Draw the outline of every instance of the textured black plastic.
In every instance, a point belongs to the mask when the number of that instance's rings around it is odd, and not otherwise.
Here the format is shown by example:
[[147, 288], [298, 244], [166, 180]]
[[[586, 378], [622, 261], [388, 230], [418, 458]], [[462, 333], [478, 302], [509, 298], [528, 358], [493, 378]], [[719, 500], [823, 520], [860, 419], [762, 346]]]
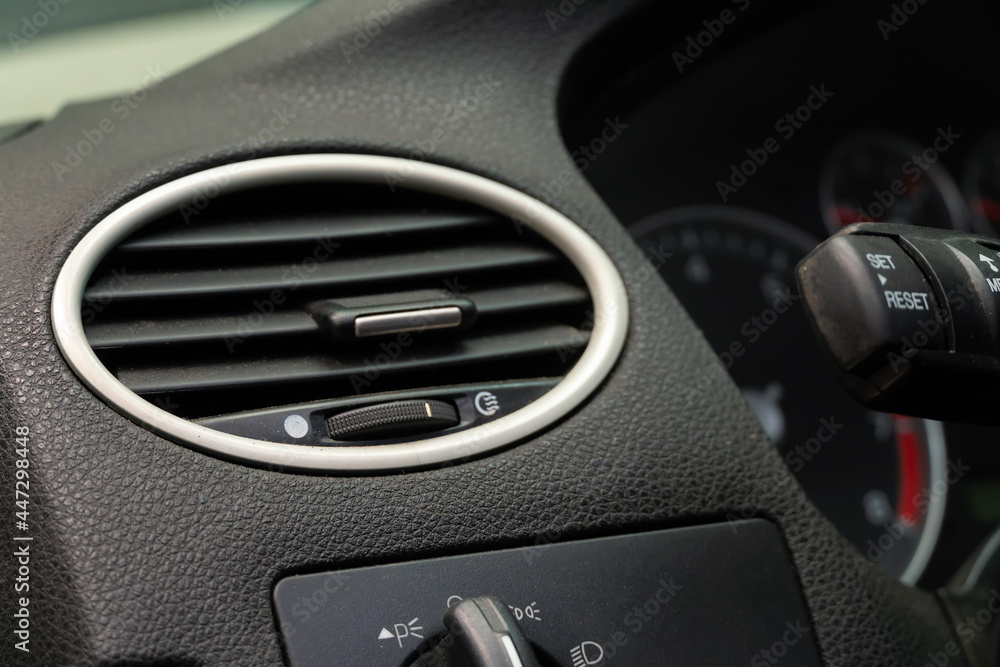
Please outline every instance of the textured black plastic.
[[[699, 522], [712, 517], [767, 515], [781, 528], [802, 584], [826, 664], [912, 667], [952, 639], [935, 597], [892, 581], [855, 552], [811, 506], [693, 324], [574, 165], [558, 136], [556, 105], [558, 86], [579, 47], [634, 3], [588, 0], [553, 27], [545, 12], [558, 12], [559, 3], [483, 0], [410, 2], [362, 49], [354, 45], [371, 11], [386, 11], [386, 3], [332, 0], [312, 7], [267, 33], [157, 86], [123, 119], [114, 100], [70, 107], [47, 124], [0, 147], [0, 380], [2, 432], [6, 443], [17, 425], [32, 428], [33, 636], [30, 655], [2, 647], [5, 664], [72, 665], [280, 665], [283, 657], [269, 594], [276, 579], [291, 574]], [[543, 198], [576, 221], [606, 249], [626, 278], [632, 310], [628, 343], [613, 373], [594, 397], [560, 425], [502, 453], [426, 472], [362, 477], [312, 476], [248, 467], [197, 453], [131, 423], [83, 387], [64, 361], [52, 338], [49, 313], [52, 284], [70, 249], [102, 217], [145, 190], [201, 168], [262, 155], [310, 151], [363, 152], [417, 157], [483, 174]], [[114, 126], [78, 165], [77, 148], [105, 118]], [[12, 479], [12, 452], [5, 445], [0, 479]], [[10, 619], [12, 595], [0, 596], [0, 619]], [[545, 195], [551, 182], [563, 184], [558, 198]]]

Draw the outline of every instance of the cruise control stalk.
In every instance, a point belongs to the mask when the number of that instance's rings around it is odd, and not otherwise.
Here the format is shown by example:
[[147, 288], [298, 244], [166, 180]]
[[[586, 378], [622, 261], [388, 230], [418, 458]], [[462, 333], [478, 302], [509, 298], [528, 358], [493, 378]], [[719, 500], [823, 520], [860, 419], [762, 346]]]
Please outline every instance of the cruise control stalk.
[[949, 230], [891, 224], [857, 224], [846, 228], [821, 244], [797, 265], [797, 279], [807, 314], [822, 346], [851, 393], [864, 405], [877, 410], [930, 418], [1000, 425], [1000, 299], [1000, 240]]

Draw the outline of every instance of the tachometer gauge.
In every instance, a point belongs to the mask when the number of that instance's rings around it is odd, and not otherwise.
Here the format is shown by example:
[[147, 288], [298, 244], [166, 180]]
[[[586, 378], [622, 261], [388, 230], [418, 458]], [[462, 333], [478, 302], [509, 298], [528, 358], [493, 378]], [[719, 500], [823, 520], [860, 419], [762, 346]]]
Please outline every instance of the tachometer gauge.
[[940, 156], [951, 147], [952, 137], [942, 130], [924, 147], [904, 138], [882, 133], [871, 132], [851, 136], [837, 146], [825, 162], [820, 175], [819, 196], [822, 214], [828, 231], [832, 234], [847, 225], [858, 222], [886, 222], [967, 230], [969, 226], [966, 207], [958, 186], [940, 163]]
[[741, 390], [765, 430], [814, 503], [868, 559], [910, 585], [916, 582], [928, 560], [940, 530], [946, 489], [943, 435], [941, 423], [872, 412], [857, 404], [840, 385], [815, 342], [796, 292], [793, 272], [797, 262], [815, 246], [816, 240], [776, 219], [733, 207], [693, 206], [655, 214], [631, 228], [640, 247], [659, 260], [662, 275], [700, 328]]
[[995, 236], [1000, 235], [1000, 131], [994, 131], [984, 137], [974, 146], [967, 159], [962, 180], [963, 190], [970, 209], [973, 226], [977, 232]]

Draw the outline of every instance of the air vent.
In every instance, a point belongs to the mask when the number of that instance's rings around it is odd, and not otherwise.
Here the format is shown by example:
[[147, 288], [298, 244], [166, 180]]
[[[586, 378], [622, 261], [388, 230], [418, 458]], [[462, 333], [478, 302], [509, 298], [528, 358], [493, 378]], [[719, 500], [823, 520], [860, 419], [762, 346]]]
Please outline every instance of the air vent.
[[566, 414], [602, 380], [620, 351], [627, 323], [624, 287], [608, 257], [578, 227], [545, 205], [497, 183], [443, 167], [373, 156], [313, 155], [261, 159], [205, 171], [157, 188], [116, 211], [87, 235], [71, 255], [58, 279], [53, 304], [54, 329], [67, 360], [90, 387], [129, 417], [185, 444], [248, 461], [298, 468], [336, 470], [406, 468], [476, 454], [522, 438]]
[[[564, 256], [536, 233], [481, 207], [457, 204], [445, 198], [378, 186], [315, 182], [267, 187], [217, 197], [201, 211], [185, 208], [162, 217], [123, 241], [103, 260], [84, 292], [82, 315], [86, 337], [105, 367], [135, 393], [175, 414], [191, 419], [399, 390], [564, 376], [587, 344], [590, 296], [580, 275]], [[353, 325], [337, 336], [329, 320], [355, 312], [364, 323], [397, 314], [403, 323], [381, 335], [357, 335]], [[452, 326], [426, 321], [438, 311], [457, 315]]]

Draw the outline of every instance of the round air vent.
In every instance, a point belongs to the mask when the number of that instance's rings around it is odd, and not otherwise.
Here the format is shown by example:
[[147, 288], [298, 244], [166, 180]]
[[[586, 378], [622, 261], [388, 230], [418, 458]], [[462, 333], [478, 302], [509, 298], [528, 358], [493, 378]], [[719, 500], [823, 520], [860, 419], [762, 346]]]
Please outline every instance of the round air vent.
[[458, 170], [396, 158], [355, 155], [298, 155], [252, 160], [196, 173], [151, 190], [118, 209], [92, 229], [71, 253], [56, 282], [52, 308], [54, 334], [68, 362], [89, 387], [126, 416], [175, 441], [229, 458], [295, 469], [330, 470], [392, 470], [470, 457], [524, 438], [565, 416], [597, 387], [617, 360], [627, 332], [627, 301], [621, 277], [602, 249], [582, 230], [555, 210], [509, 187]]

